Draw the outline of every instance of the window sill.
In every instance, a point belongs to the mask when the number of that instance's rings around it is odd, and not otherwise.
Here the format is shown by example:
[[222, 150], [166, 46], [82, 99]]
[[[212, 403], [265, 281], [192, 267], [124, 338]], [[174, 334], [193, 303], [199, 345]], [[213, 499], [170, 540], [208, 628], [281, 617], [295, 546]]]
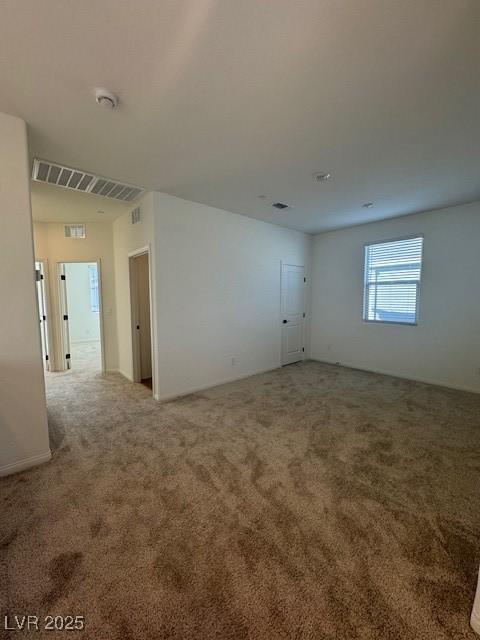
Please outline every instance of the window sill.
[[407, 322], [393, 321], [371, 320], [369, 320], [363, 319], [363, 323], [368, 324], [394, 325], [407, 326], [414, 327], [418, 326], [418, 322], [413, 323]]

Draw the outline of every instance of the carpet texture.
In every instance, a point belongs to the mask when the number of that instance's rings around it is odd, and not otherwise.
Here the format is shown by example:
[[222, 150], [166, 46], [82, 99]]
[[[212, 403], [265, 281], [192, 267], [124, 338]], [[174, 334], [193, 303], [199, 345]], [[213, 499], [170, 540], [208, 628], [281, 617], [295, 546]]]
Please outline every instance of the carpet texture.
[[[155, 403], [146, 387], [129, 383], [120, 376], [73, 372], [48, 376], [48, 395], [54, 457], [49, 464], [0, 480], [0, 606], [2, 614], [85, 615], [87, 628], [81, 632], [55, 632], [53, 636], [90, 638], [95, 640], [170, 639], [452, 640], [477, 638], [468, 627], [480, 556], [480, 396], [308, 361], [163, 404]], [[52, 637], [52, 632], [10, 633], [5, 637]]]

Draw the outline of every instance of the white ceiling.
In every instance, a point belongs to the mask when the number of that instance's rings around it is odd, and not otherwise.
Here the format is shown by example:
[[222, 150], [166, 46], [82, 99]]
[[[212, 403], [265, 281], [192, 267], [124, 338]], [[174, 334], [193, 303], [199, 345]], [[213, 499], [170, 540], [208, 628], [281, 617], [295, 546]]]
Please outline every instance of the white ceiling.
[[[2, 0], [0, 27], [0, 110], [20, 116], [29, 122], [32, 155], [294, 228], [315, 232], [472, 200], [480, 199], [480, 72], [480, 0], [214, 0], [98, 0], [89, 3], [76, 0]], [[114, 112], [97, 107], [92, 94], [95, 86], [105, 86], [118, 94], [122, 105]], [[310, 176], [315, 171], [331, 171], [332, 180], [317, 185]], [[294, 207], [282, 213], [272, 210], [270, 204], [280, 199]], [[361, 203], [375, 201], [374, 209], [362, 209]]]
[[116, 218], [133, 209], [135, 205], [131, 203], [125, 203], [112, 199], [79, 192], [33, 181], [31, 181], [31, 193], [32, 215], [33, 220], [37, 222], [111, 222]]

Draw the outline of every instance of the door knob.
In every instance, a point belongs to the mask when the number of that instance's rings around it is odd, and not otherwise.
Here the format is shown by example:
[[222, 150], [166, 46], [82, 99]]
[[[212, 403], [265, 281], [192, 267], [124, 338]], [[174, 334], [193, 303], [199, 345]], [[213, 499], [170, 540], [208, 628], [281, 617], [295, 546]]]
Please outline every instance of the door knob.
[[286, 324], [288, 322], [285, 318], [283, 321], [283, 324]]

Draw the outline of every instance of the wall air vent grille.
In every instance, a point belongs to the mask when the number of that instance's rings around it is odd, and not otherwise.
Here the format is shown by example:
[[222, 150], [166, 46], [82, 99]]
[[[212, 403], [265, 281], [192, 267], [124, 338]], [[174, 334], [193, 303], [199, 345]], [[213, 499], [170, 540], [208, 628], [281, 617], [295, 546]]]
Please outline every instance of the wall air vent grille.
[[144, 193], [144, 190], [138, 187], [106, 178], [40, 159], [34, 159], [32, 175], [33, 180], [83, 192], [111, 198], [123, 201], [130, 202], [134, 200], [139, 196]]
[[140, 207], [136, 207], [131, 213], [131, 222], [132, 224], [136, 224], [140, 222], [141, 220], [141, 212]]
[[65, 237], [68, 238], [84, 239], [86, 236], [85, 224], [69, 224], [64, 226], [65, 232]]

